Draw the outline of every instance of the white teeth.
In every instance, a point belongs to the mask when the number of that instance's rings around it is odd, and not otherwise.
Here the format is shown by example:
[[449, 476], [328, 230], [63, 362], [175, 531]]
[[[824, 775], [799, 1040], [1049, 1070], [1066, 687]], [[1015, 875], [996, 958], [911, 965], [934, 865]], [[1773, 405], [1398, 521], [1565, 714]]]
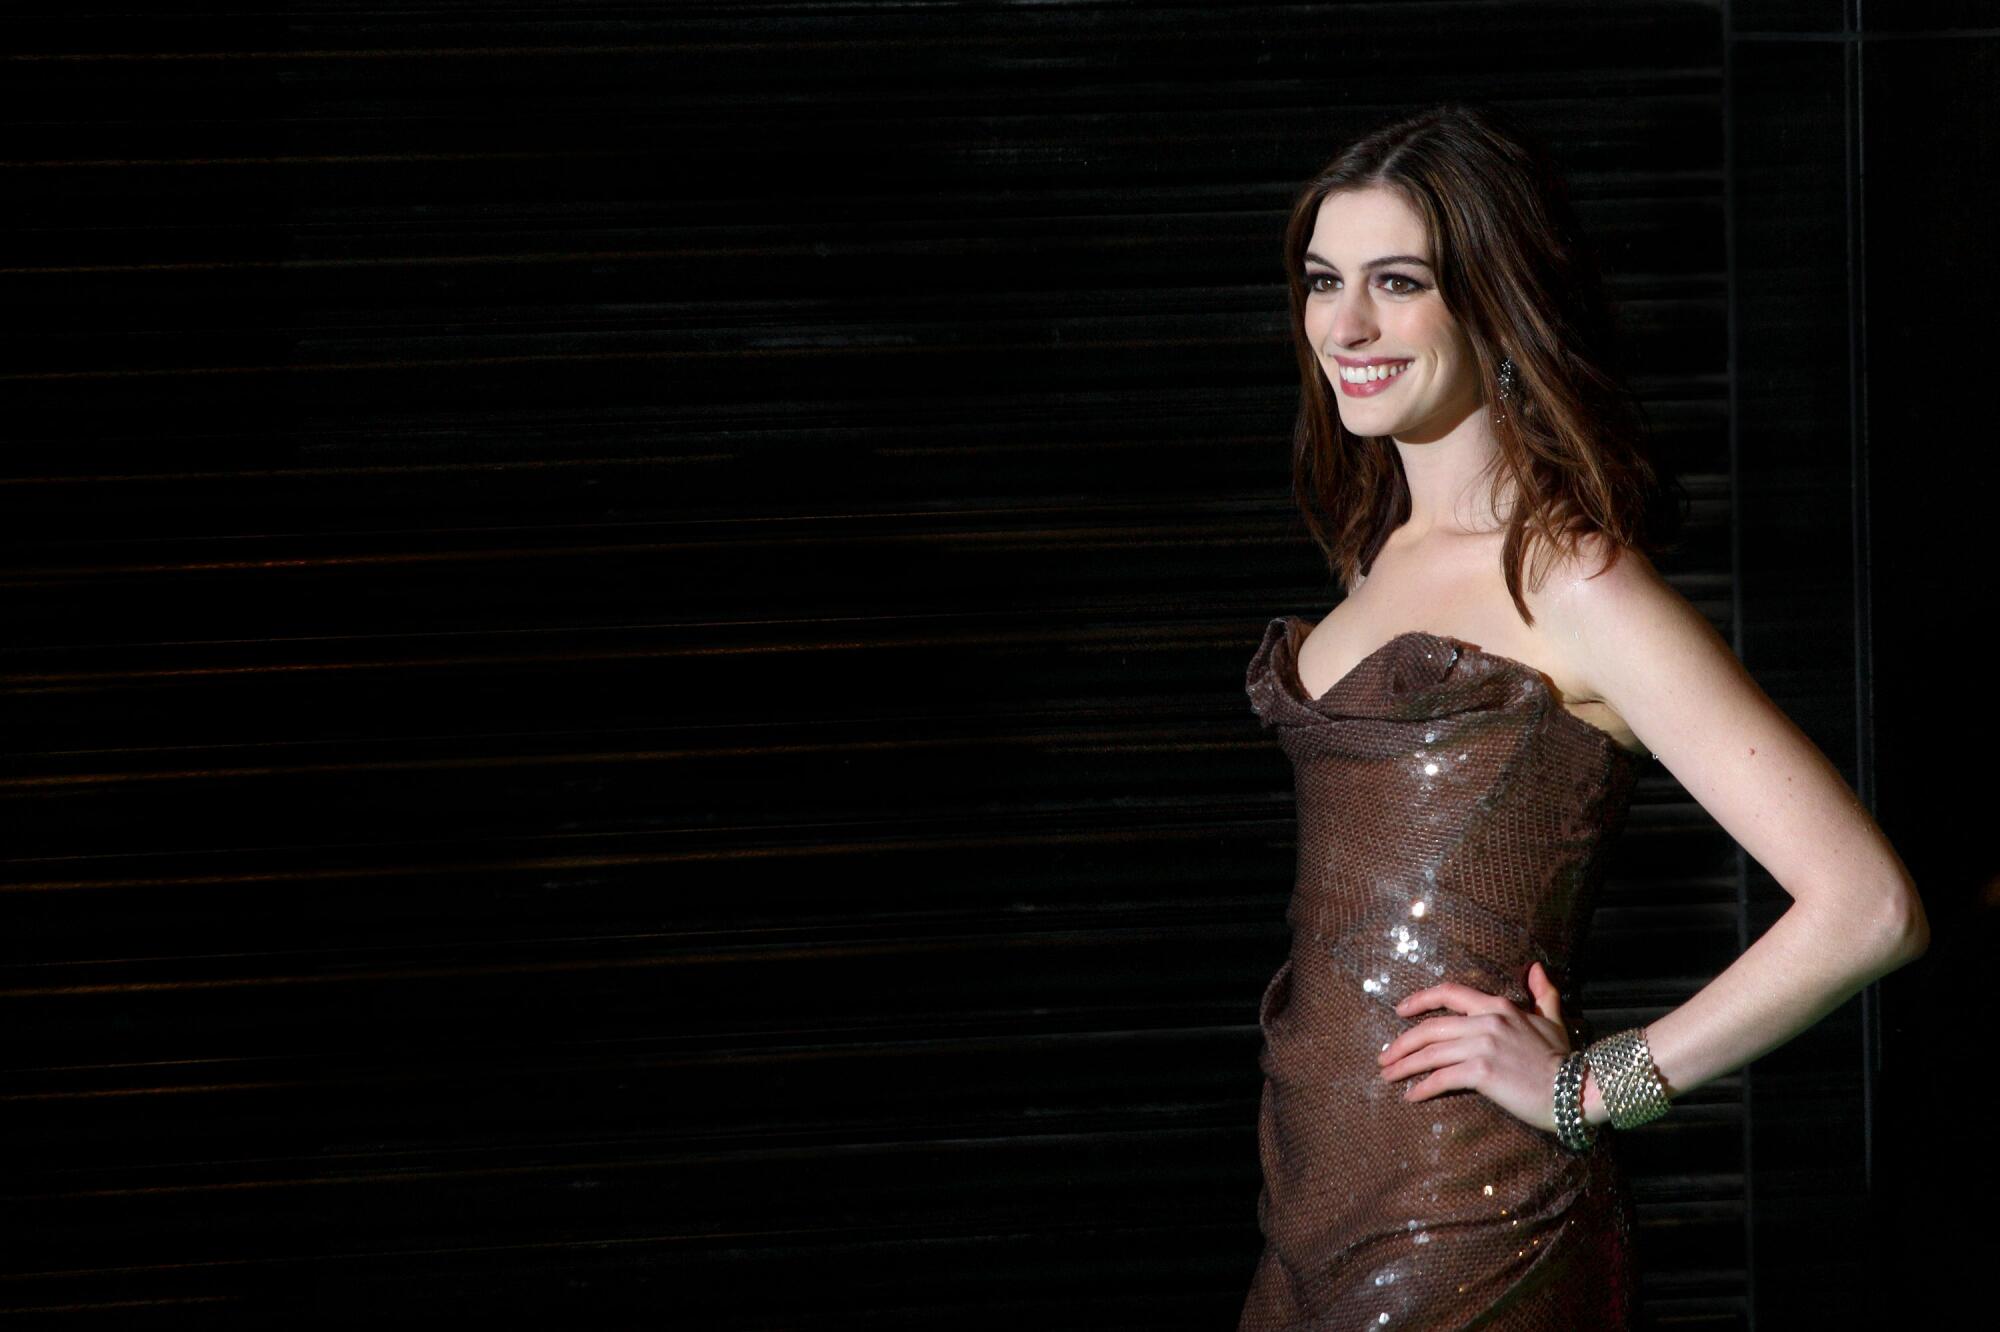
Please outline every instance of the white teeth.
[[1365, 383], [1394, 376], [1401, 373], [1410, 362], [1405, 361], [1388, 366], [1352, 367], [1340, 366], [1340, 375], [1343, 380], [1350, 383]]

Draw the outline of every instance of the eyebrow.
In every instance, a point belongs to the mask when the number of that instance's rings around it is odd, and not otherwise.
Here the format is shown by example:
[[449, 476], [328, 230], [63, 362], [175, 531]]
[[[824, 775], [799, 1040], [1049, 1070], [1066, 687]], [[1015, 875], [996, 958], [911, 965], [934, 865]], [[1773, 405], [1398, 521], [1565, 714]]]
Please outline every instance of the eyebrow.
[[[1393, 255], [1366, 261], [1361, 267], [1363, 272], [1368, 272], [1387, 265], [1401, 263], [1418, 265], [1427, 268], [1431, 267], [1428, 261], [1420, 257], [1412, 255]], [[1305, 252], [1304, 258], [1317, 262], [1331, 268], [1338, 268], [1329, 261], [1309, 250]]]

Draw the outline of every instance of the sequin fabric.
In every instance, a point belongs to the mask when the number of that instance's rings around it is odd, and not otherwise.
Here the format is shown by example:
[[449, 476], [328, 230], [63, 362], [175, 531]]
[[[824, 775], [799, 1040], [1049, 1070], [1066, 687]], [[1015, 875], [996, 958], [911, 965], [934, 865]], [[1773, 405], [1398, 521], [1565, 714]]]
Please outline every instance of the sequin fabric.
[[1399, 1033], [1448, 1009], [1399, 1016], [1393, 1005], [1410, 992], [1451, 980], [1532, 1008], [1526, 971], [1539, 958], [1560, 991], [1573, 1049], [1597, 1035], [1579, 1013], [1571, 963], [1587, 928], [1607, 849], [1622, 829], [1639, 763], [1607, 733], [1564, 709], [1539, 671], [1446, 636], [1417, 631], [1391, 638], [1315, 699], [1297, 677], [1296, 652], [1312, 626], [1292, 615], [1272, 620], [1245, 676], [1252, 707], [1292, 761], [1298, 823], [1296, 881], [1286, 914], [1292, 946], [1258, 1003], [1264, 1079], [1258, 1129], [1263, 1178], [1256, 1209], [1264, 1240], [1237, 1332], [1386, 1329], [1627, 1329], [1635, 1280], [1630, 1199], [1608, 1126], [1581, 1156], [1467, 1088], [1405, 1102], [1404, 1081], [1381, 1080], [1375, 1056]]

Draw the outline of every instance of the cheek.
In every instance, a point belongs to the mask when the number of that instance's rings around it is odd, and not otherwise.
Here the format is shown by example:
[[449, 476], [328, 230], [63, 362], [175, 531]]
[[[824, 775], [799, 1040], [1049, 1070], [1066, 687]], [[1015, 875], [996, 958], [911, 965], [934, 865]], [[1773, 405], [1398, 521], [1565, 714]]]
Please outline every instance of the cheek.
[[1455, 321], [1432, 310], [1421, 323], [1410, 330], [1412, 338], [1420, 340], [1420, 344], [1430, 349], [1429, 359], [1433, 366], [1441, 366], [1454, 373], [1458, 367], [1471, 362], [1473, 348]]

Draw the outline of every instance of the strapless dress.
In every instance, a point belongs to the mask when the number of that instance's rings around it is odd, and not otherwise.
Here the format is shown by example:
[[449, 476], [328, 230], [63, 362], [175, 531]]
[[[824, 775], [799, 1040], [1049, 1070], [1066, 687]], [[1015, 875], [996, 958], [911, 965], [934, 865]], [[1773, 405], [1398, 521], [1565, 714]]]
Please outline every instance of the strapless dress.
[[1393, 1006], [1408, 993], [1450, 980], [1533, 1008], [1526, 972], [1538, 958], [1559, 989], [1573, 1049], [1596, 1038], [1579, 1011], [1573, 961], [1585, 936], [1608, 851], [1623, 827], [1639, 759], [1606, 732], [1563, 708], [1540, 671], [1440, 634], [1410, 631], [1383, 643], [1317, 699], [1307, 694], [1295, 668], [1308, 623], [1287, 615], [1271, 621], [1245, 675], [1251, 706], [1291, 761], [1298, 826], [1295, 884], [1286, 913], [1292, 944], [1258, 1003], [1263, 1081], [1258, 1128], [1262, 1175], [1256, 1214], [1264, 1239], [1237, 1331], [1512, 1329], [1611, 1332], [1629, 1327], [1635, 1284], [1632, 1207], [1609, 1125], [1581, 1155], [1467, 1088], [1406, 1102], [1403, 1081], [1381, 1080], [1376, 1055], [1399, 1033], [1448, 1009], [1399, 1016]]

